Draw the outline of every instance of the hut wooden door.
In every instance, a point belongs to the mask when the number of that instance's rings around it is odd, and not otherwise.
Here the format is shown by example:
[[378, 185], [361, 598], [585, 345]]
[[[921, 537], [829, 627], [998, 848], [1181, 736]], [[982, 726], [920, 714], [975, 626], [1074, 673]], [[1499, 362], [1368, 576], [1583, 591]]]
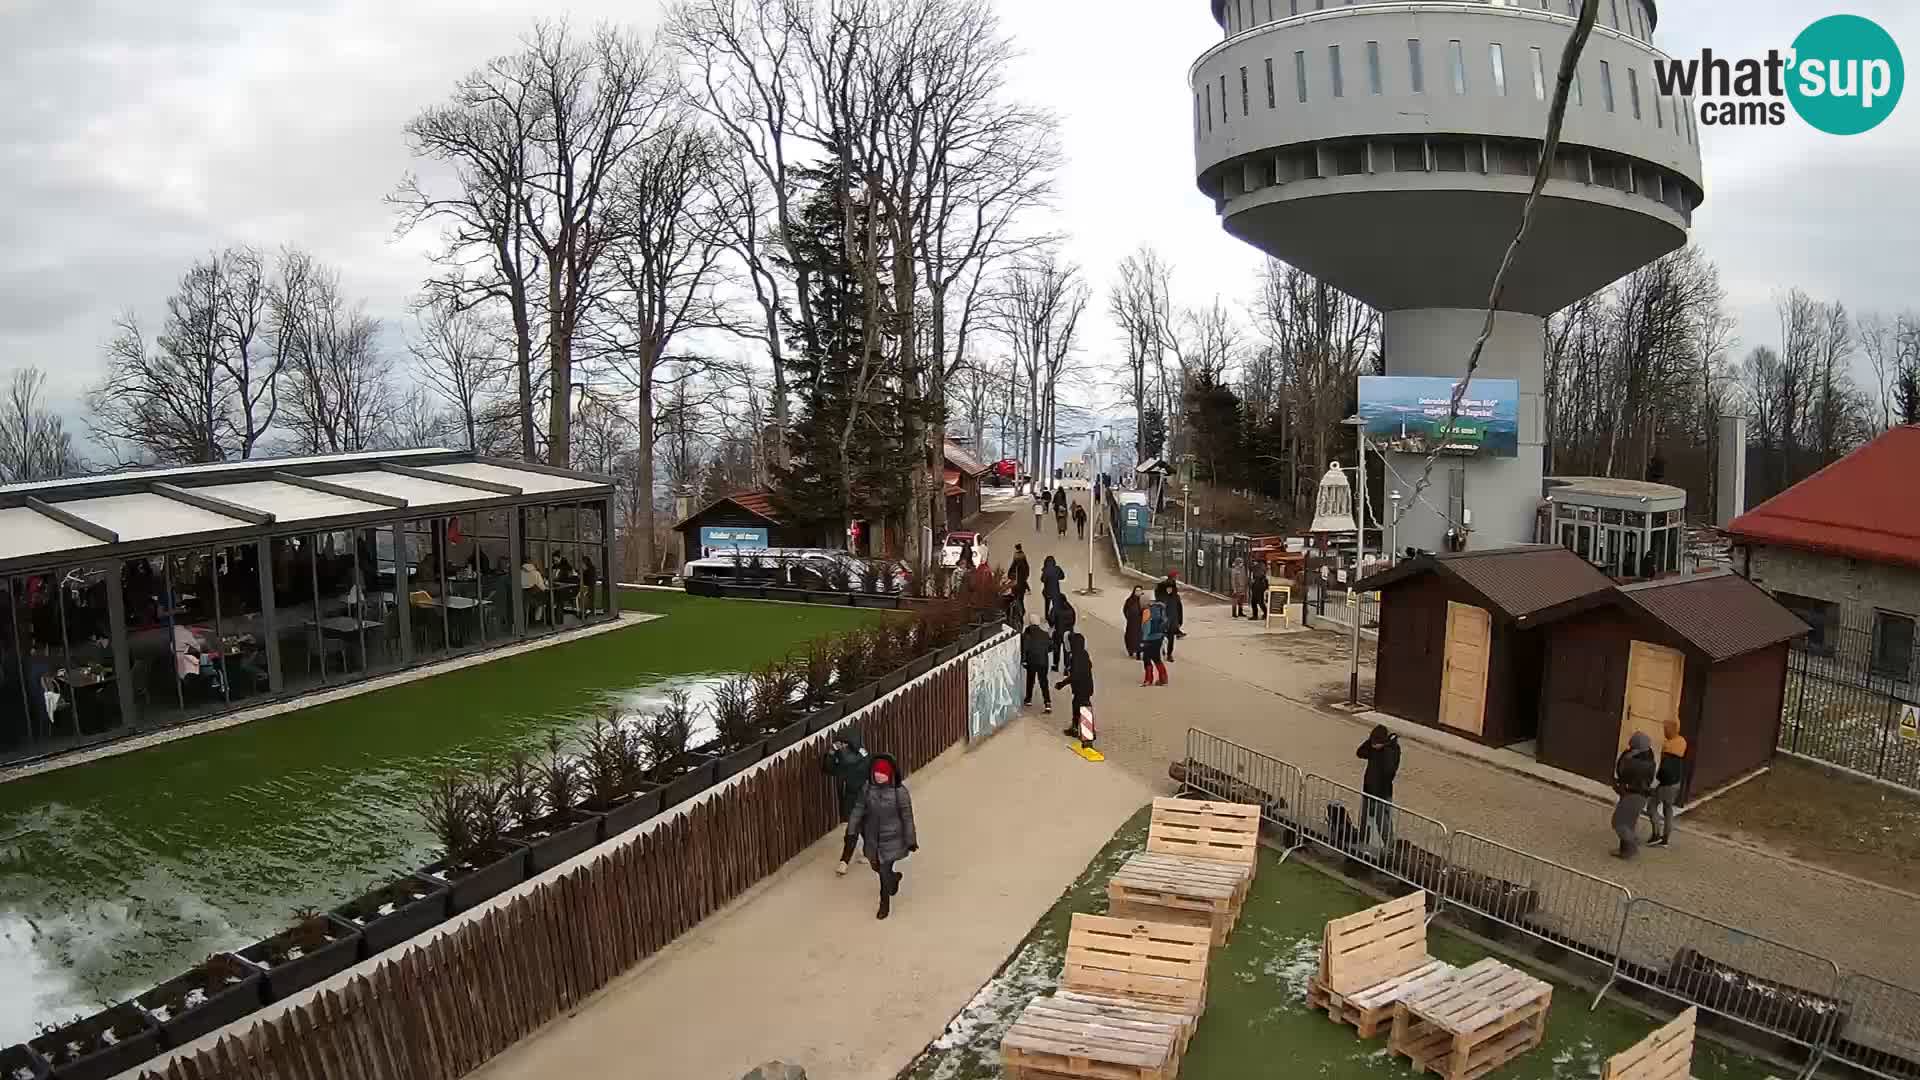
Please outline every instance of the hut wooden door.
[[1442, 726], [1478, 735], [1483, 733], [1490, 648], [1491, 615], [1487, 610], [1475, 606], [1448, 601], [1443, 673], [1439, 718]]
[[1685, 670], [1685, 656], [1676, 650], [1634, 639], [1631, 646], [1617, 752], [1623, 752], [1635, 732], [1646, 732], [1656, 750], [1664, 744], [1664, 729], [1668, 720], [1678, 722]]

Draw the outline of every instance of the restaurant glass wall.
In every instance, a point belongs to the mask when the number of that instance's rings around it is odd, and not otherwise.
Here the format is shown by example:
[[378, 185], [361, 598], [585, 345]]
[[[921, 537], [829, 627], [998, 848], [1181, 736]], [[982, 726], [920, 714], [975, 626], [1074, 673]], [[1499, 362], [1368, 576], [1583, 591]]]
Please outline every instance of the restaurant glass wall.
[[554, 625], [549, 577], [551, 565], [547, 507], [531, 506], [520, 508], [522, 540], [519, 567], [519, 578], [527, 635], [532, 636], [550, 632]]
[[605, 562], [606, 506], [605, 500], [581, 505], [580, 511], [581, 533], [581, 559], [579, 564], [588, 618], [608, 612], [607, 591], [611, 572], [601, 565]]
[[284, 687], [293, 692], [325, 684], [330, 668], [337, 679], [345, 670], [344, 644], [322, 634], [319, 624], [321, 607], [316, 602], [319, 566], [314, 538], [311, 534], [273, 537], [269, 544], [275, 610], [273, 631], [279, 641]]
[[450, 613], [443, 600], [449, 596], [445, 518], [420, 518], [402, 524], [410, 567], [407, 602], [409, 606], [413, 653], [416, 660], [432, 660], [448, 654], [452, 629]]

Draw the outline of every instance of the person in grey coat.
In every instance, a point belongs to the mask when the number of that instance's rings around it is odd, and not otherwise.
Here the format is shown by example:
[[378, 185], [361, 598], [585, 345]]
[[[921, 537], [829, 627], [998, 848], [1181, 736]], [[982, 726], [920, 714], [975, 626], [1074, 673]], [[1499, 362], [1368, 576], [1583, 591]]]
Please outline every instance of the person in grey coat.
[[902, 874], [894, 867], [918, 848], [912, 804], [901, 770], [888, 754], [874, 754], [869, 782], [848, 821], [847, 836], [859, 838], [868, 860], [880, 879], [880, 896], [876, 919], [889, 917], [892, 897], [898, 894]]
[[1618, 797], [1611, 824], [1619, 840], [1619, 849], [1612, 853], [1618, 858], [1629, 859], [1637, 853], [1639, 846], [1637, 831], [1638, 820], [1646, 811], [1648, 799], [1654, 792], [1656, 777], [1656, 762], [1650, 738], [1643, 732], [1637, 732], [1630, 737], [1628, 748], [1618, 759], [1614, 784]]

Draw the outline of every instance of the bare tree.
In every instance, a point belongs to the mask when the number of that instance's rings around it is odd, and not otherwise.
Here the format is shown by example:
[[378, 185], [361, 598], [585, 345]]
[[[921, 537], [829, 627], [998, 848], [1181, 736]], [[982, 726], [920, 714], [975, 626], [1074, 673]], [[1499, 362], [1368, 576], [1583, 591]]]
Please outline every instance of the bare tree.
[[1108, 299], [1109, 314], [1125, 336], [1127, 382], [1123, 388], [1123, 400], [1134, 407], [1135, 461], [1146, 458], [1144, 450], [1138, 443], [1147, 406], [1154, 401], [1154, 381], [1160, 374], [1161, 360], [1172, 321], [1171, 270], [1152, 248], [1143, 247], [1122, 261], [1119, 281], [1113, 286]]
[[416, 317], [416, 331], [408, 347], [425, 382], [451, 412], [449, 428], [457, 429], [468, 450], [479, 450], [481, 421], [487, 404], [505, 387], [513, 365], [503, 350], [500, 329], [478, 310], [462, 308], [455, 299], [444, 297], [429, 300]]
[[1053, 427], [1059, 379], [1074, 348], [1076, 331], [1089, 296], [1073, 265], [1062, 263], [1054, 252], [1048, 251], [1019, 261], [1007, 275], [995, 316], [997, 328], [1008, 340], [1024, 380], [1027, 395], [1026, 412], [1031, 437], [1026, 454], [1036, 475], [1050, 475], [1055, 434]]
[[336, 272], [315, 268], [303, 306], [288, 317], [299, 325], [299, 343], [290, 366], [285, 418], [293, 450], [309, 454], [351, 452], [377, 448], [386, 440], [385, 426], [393, 421], [395, 402], [377, 344], [380, 324], [359, 305], [350, 305], [342, 294]]
[[[582, 41], [563, 23], [542, 21], [525, 38], [520, 52], [496, 59], [458, 84], [451, 104], [421, 113], [407, 128], [417, 154], [453, 162], [461, 189], [455, 194], [435, 197], [409, 176], [393, 198], [403, 211], [402, 228], [437, 219], [447, 224], [446, 274], [428, 285], [469, 305], [484, 299], [504, 299], [515, 325], [524, 454], [534, 456], [533, 325], [535, 313], [544, 314], [548, 461], [563, 466], [569, 461], [575, 337], [598, 295], [603, 258], [612, 239], [603, 221], [608, 184], [627, 156], [642, 142], [672, 94], [655, 54], [630, 33], [604, 26]], [[468, 263], [480, 261], [482, 274], [471, 276]]]
[[1289, 415], [1287, 444], [1277, 451], [1287, 459], [1285, 497], [1296, 512], [1310, 504], [1315, 484], [1331, 460], [1359, 375], [1376, 372], [1381, 323], [1376, 311], [1297, 268], [1269, 260], [1262, 281], [1262, 290], [1253, 308], [1258, 327], [1277, 364]]
[[[656, 376], [675, 345], [688, 331], [728, 328], [727, 308], [716, 288], [724, 282], [720, 264], [726, 248], [721, 221], [722, 205], [709, 181], [718, 163], [715, 143], [689, 114], [669, 114], [620, 168], [609, 189], [605, 227], [613, 238], [607, 256], [611, 283], [594, 312], [588, 334], [598, 363], [634, 402], [634, 465], [637, 490], [651, 493], [655, 488], [654, 451], [657, 415]], [[638, 557], [645, 566], [653, 566], [653, 499], [647, 498], [637, 508]]]
[[182, 277], [168, 303], [161, 333], [149, 344], [135, 315], [128, 311], [116, 323], [114, 336], [107, 345], [108, 375], [88, 394], [89, 422], [97, 441], [120, 462], [148, 459], [169, 465], [223, 461], [232, 446], [231, 408], [235, 391], [223, 368], [223, 305], [226, 294], [225, 261], [217, 257], [194, 263]]
[[79, 472], [84, 467], [61, 417], [47, 406], [44, 398], [45, 374], [37, 366], [27, 365], [13, 371], [0, 412], [0, 482], [19, 483], [54, 479]]

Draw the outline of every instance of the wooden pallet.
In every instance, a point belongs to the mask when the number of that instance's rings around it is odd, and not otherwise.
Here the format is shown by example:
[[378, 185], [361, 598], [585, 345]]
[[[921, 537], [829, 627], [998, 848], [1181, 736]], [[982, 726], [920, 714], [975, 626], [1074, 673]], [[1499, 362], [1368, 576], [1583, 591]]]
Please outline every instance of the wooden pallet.
[[1245, 878], [1238, 865], [1148, 852], [1131, 857], [1109, 881], [1109, 912], [1116, 917], [1203, 927], [1210, 930], [1212, 945], [1224, 945], [1241, 910]]
[[1170, 1080], [1177, 1075], [1179, 1052], [1183, 1045], [1183, 1023], [1179, 1018], [1156, 1012], [1070, 999], [1038, 998], [1032, 1001], [1009, 1029], [1001, 1044], [1002, 1075], [1015, 1080], [1038, 1080], [1049, 1077], [1083, 1077], [1101, 1080]]
[[1395, 1011], [1388, 1049], [1409, 1059], [1417, 1071], [1432, 1071], [1446, 1080], [1477, 1080], [1543, 1041], [1552, 991], [1550, 984], [1494, 959], [1484, 959], [1455, 974], [1454, 978], [1402, 997]]
[[1352, 995], [1342, 994], [1333, 990], [1317, 975], [1308, 982], [1308, 1002], [1311, 1007], [1326, 1011], [1332, 1020], [1354, 1027], [1361, 1038], [1373, 1038], [1391, 1025], [1396, 1006], [1402, 997], [1420, 992], [1456, 976], [1458, 969], [1444, 961], [1432, 960], [1421, 966]]
[[1432, 960], [1427, 951], [1425, 893], [1418, 892], [1328, 922], [1323, 936], [1321, 970], [1322, 981], [1332, 992], [1351, 997], [1427, 965]]
[[1260, 806], [1252, 804], [1160, 797], [1153, 800], [1147, 846], [1149, 853], [1227, 864], [1240, 868], [1244, 876], [1238, 899], [1243, 903], [1247, 887], [1257, 870], [1259, 845]]
[[1060, 986], [1064, 990], [1136, 1001], [1142, 1005], [1181, 1012], [1197, 1018], [1204, 1010], [1206, 994], [1206, 967], [1210, 950], [1210, 933], [1202, 928], [1076, 913], [1072, 919]]
[[1635, 1045], [1611, 1057], [1604, 1065], [1601, 1080], [1689, 1080], [1697, 1018], [1697, 1008], [1689, 1007], [1674, 1020], [1655, 1031]]

